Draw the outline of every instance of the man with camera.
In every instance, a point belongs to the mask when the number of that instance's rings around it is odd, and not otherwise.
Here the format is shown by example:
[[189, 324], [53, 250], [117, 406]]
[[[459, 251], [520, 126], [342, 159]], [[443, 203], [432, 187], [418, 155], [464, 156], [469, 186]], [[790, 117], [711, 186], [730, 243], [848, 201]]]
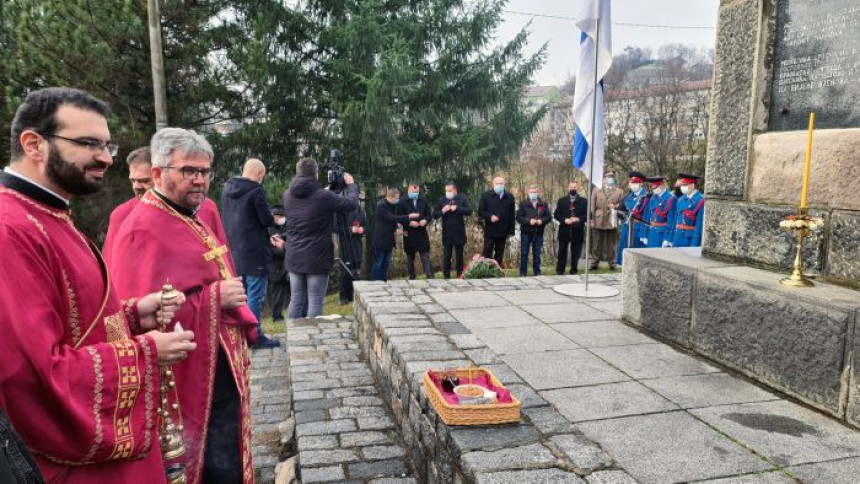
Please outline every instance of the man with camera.
[[433, 279], [434, 275], [429, 253], [430, 249], [430, 244], [427, 226], [432, 220], [432, 215], [429, 203], [420, 194], [420, 189], [417, 182], [413, 182], [408, 185], [407, 196], [400, 200], [400, 212], [407, 215], [418, 214], [417, 218], [410, 220], [403, 228], [403, 248], [406, 255], [407, 272], [410, 280], [416, 279], [415, 260], [416, 253], [420, 255], [421, 264], [427, 279]]
[[[343, 195], [338, 194], [333, 190], [325, 190], [318, 181], [319, 167], [316, 161], [311, 158], [303, 158], [296, 165], [296, 175], [284, 195], [284, 203], [287, 231], [285, 266], [289, 272], [291, 292], [288, 318], [313, 317], [322, 315], [329, 274], [334, 263], [332, 233], [335, 214], [345, 214], [358, 208], [358, 189], [351, 174], [342, 173]], [[334, 181], [341, 184], [340, 179]]]

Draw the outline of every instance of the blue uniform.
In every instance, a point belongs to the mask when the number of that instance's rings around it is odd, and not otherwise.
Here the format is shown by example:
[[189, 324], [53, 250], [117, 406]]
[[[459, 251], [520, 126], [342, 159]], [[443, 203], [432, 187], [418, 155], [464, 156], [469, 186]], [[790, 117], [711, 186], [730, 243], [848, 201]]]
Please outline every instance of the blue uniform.
[[[642, 188], [636, 193], [631, 192], [623, 201], [628, 213], [633, 212], [633, 218], [641, 219], [645, 209], [647, 190]], [[647, 226], [642, 223], [637, 221], [632, 221], [633, 226], [632, 241], [629, 248], [642, 248], [645, 246], [639, 239], [647, 236], [646, 230]], [[622, 252], [627, 248], [628, 242], [628, 227], [626, 222], [621, 227], [619, 243], [617, 248], [616, 263], [622, 265]]]
[[697, 247], [701, 246], [705, 198], [700, 192], [696, 191], [692, 197], [684, 196], [678, 199], [675, 210], [675, 215], [672, 224], [672, 228], [671, 239], [673, 247]]
[[649, 199], [644, 218], [651, 224], [647, 227], [647, 248], [661, 248], [666, 235], [669, 231], [668, 227], [670, 219], [673, 219], [676, 199], [669, 191], [665, 190], [659, 195], [652, 195]]

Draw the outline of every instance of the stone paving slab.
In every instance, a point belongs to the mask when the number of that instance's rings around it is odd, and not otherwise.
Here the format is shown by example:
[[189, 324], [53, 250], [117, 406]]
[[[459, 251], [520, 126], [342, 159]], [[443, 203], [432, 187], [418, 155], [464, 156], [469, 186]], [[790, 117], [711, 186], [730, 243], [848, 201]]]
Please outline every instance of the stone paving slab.
[[[395, 479], [389, 482], [415, 482], [407, 455], [390, 415], [374, 384], [371, 371], [357, 349], [343, 349], [356, 347], [350, 320], [343, 319], [330, 322], [319, 320], [291, 320], [286, 344], [311, 341], [312, 345], [290, 355], [313, 354], [317, 371], [304, 371], [304, 365], [290, 367], [294, 381], [293, 389], [303, 397], [295, 400], [297, 445], [301, 483], [331, 482], [354, 482], [359, 483], [382, 482], [386, 479]], [[294, 327], [302, 330], [293, 332]]]
[[798, 478], [809, 484], [856, 484], [860, 479], [860, 458], [851, 458], [846, 459], [786, 468], [786, 471]]
[[484, 308], [451, 310], [451, 314], [462, 324], [473, 331], [482, 328], [499, 328], [519, 326], [536, 326], [541, 324], [539, 321], [521, 309], [514, 307], [506, 307], [502, 310], [496, 311]]
[[448, 310], [471, 308], [483, 308], [510, 305], [510, 302], [494, 292], [478, 292], [470, 291], [464, 292], [436, 293], [432, 295], [434, 299]]
[[658, 483], [681, 482], [728, 476], [770, 469], [774, 467], [683, 411], [669, 413], [627, 417], [584, 423], [577, 425], [587, 436], [600, 443], [628, 473], [643, 483]]
[[573, 422], [579, 422], [668, 411], [679, 409], [676, 405], [638, 382], [622, 382], [609, 384], [541, 392], [542, 396], [557, 408], [559, 412]]
[[538, 352], [530, 354], [502, 355], [505, 362], [536, 390], [543, 390], [553, 388], [571, 387], [629, 380], [631, 378], [585, 350], [570, 350], [568, 351], [558, 351]]
[[481, 328], [474, 331], [480, 339], [493, 348], [495, 352], [501, 355], [529, 353], [531, 354], [549, 351], [568, 350], [579, 349], [578, 345], [564, 337], [557, 331], [547, 326], [542, 325], [538, 326], [522, 326], [503, 328]]
[[253, 461], [257, 483], [273, 483], [275, 476], [275, 466], [279, 463], [282, 450], [281, 435], [276, 425], [289, 419], [291, 399], [288, 358], [285, 348], [285, 337], [282, 333], [269, 336], [282, 342], [282, 346], [278, 348], [257, 350], [250, 351], [250, 377], [252, 428], [253, 435], [252, 446]]
[[619, 322], [611, 320], [577, 323], [564, 323], [551, 325], [552, 328], [579, 345], [585, 348], [592, 348], [610, 346], [623, 346], [637, 344], [651, 344], [655, 341], [648, 336]]
[[697, 416], [716, 428], [778, 464], [782, 466], [787, 466], [860, 456], [860, 433], [818, 413], [785, 401], [755, 403], [724, 406], [702, 409], [691, 410], [692, 414]]
[[684, 376], [642, 380], [643, 384], [683, 408], [693, 408], [732, 404], [777, 400], [779, 397], [741, 379], [734, 376], [722, 373], [714, 373], [704, 375]]
[[561, 294], [549, 289], [529, 289], [525, 290], [510, 291], [499, 293], [500, 296], [509, 301], [514, 305], [543, 304], [566, 303], [572, 302], [572, 298]]
[[614, 319], [615, 318], [611, 315], [580, 302], [565, 302], [567, 303], [547, 304], [537, 304], [523, 305], [522, 309], [546, 324], [582, 322]]
[[682, 353], [664, 344], [657, 344], [599, 348], [593, 348], [592, 352], [615, 366], [635, 379], [688, 375], [693, 375], [719, 372], [719, 369], [706, 363], [701, 360]]

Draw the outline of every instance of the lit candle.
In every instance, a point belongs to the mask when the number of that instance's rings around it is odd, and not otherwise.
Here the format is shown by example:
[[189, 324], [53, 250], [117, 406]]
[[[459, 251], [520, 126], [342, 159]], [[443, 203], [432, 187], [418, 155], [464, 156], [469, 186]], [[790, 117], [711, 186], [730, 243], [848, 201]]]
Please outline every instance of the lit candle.
[[807, 203], [809, 184], [812, 147], [812, 142], [815, 117], [815, 112], [810, 113], [807, 146], [803, 177], [802, 188], [802, 192], [800, 204], [801, 209], [807, 209]]

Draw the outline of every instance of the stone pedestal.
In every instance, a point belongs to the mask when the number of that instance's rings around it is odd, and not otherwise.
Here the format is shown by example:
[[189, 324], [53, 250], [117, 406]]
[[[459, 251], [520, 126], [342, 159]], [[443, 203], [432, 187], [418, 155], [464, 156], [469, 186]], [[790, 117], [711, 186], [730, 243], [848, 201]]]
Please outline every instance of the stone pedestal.
[[813, 288], [799, 289], [782, 287], [779, 282], [783, 275], [775, 272], [703, 258], [697, 249], [636, 249], [625, 252], [623, 272], [623, 319], [721, 364], [736, 370], [763, 384], [786, 393], [851, 424], [860, 427], [860, 408], [854, 368], [860, 342], [855, 335], [855, 326], [860, 318], [860, 295], [854, 290], [819, 282]]

